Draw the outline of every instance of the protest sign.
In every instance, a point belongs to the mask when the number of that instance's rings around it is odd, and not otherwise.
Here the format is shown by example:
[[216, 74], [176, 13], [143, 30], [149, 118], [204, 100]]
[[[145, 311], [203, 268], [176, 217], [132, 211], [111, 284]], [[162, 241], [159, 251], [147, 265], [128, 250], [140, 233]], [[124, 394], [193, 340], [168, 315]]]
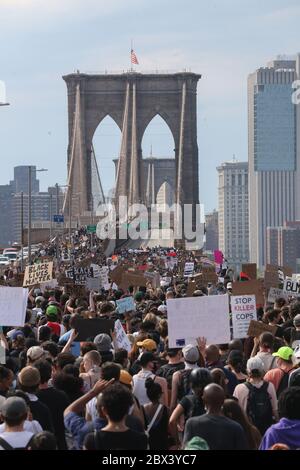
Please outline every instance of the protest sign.
[[23, 284], [23, 287], [33, 286], [34, 285], [39, 284], [42, 282], [47, 282], [51, 280], [52, 276], [53, 262], [48, 262], [50, 263], [42, 263], [31, 265], [26, 267]]
[[197, 288], [197, 283], [195, 281], [191, 281], [188, 283], [187, 290], [187, 294], [186, 292], [187, 297], [192, 297], [193, 295], [193, 294]]
[[74, 266], [66, 271], [65, 273], [67, 278], [72, 279], [75, 285], [80, 285], [85, 286], [86, 284], [86, 279], [90, 277], [93, 277], [93, 268], [89, 267], [79, 266]]
[[87, 319], [81, 318], [77, 318], [75, 324], [75, 329], [78, 334], [76, 341], [92, 341], [98, 334], [103, 333], [110, 335], [110, 333], [114, 328], [114, 320], [98, 318]]
[[86, 278], [86, 287], [88, 290], [99, 291], [101, 288], [101, 281], [99, 277], [95, 277], [97, 278]]
[[144, 275], [148, 282], [151, 282], [151, 284], [153, 288], [157, 288], [160, 287], [160, 274], [157, 272], [145, 272]]
[[215, 267], [211, 266], [202, 266], [202, 270], [201, 268], [202, 274], [202, 280], [204, 284], [210, 283], [215, 284], [218, 282], [218, 277], [215, 271]]
[[260, 279], [258, 280], [247, 281], [239, 282], [233, 282], [232, 285], [232, 291], [233, 295], [255, 295], [256, 299], [257, 305], [264, 305], [263, 283], [264, 281]]
[[115, 301], [117, 305], [118, 311], [118, 313], [122, 314], [123, 313], [134, 311], [136, 310], [136, 308], [133, 297], [126, 297]]
[[247, 264], [242, 264], [242, 272], [244, 272], [250, 279], [251, 280], [255, 280], [257, 277], [257, 267], [256, 263], [245, 263]]
[[43, 293], [44, 292], [47, 290], [51, 290], [56, 288], [57, 286], [58, 288], [58, 283], [57, 279], [52, 279], [51, 281], [43, 282], [40, 283], [40, 287]]
[[1, 287], [0, 292], [0, 326], [24, 326], [28, 295], [28, 290], [21, 287]]
[[101, 269], [99, 265], [91, 263], [93, 264], [90, 265], [90, 269], [91, 267], [93, 271], [93, 277], [96, 278], [100, 277]]
[[115, 342], [118, 349], [124, 349], [130, 352], [132, 348], [128, 338], [120, 321], [121, 320], [117, 320], [115, 323], [114, 330], [116, 335], [115, 338]]
[[214, 250], [214, 259], [215, 263], [220, 264], [224, 263], [223, 262], [223, 257], [224, 259], [222, 251], [218, 250]]
[[272, 287], [274, 288], [278, 288], [279, 284], [279, 280], [278, 269], [275, 270], [265, 271], [264, 278], [264, 286], [266, 290], [268, 290]]
[[273, 288], [270, 288], [268, 295], [268, 299], [267, 299], [269, 303], [275, 303], [278, 298], [282, 298], [287, 299], [287, 296], [282, 289], [280, 289], [272, 287]]
[[121, 283], [123, 274], [127, 271], [123, 265], [117, 265], [110, 273], [109, 275], [111, 280], [115, 282], [117, 285]]
[[178, 347], [183, 347], [190, 343], [195, 343], [196, 337], [206, 336], [208, 344], [215, 344], [228, 343], [230, 339], [229, 306], [228, 295], [221, 295], [219, 296], [211, 296], [195, 297], [171, 299], [167, 299], [169, 347], [173, 348]]
[[254, 295], [245, 296], [231, 296], [230, 300], [231, 304], [232, 319], [233, 331], [233, 339], [239, 339], [246, 338], [248, 334], [249, 325], [251, 320], [257, 320], [256, 304], [256, 300]]
[[278, 328], [275, 324], [275, 326], [269, 325], [259, 321], [253, 320], [251, 320], [249, 326], [248, 332], [248, 336], [254, 337], [258, 337], [262, 333], [266, 331], [271, 332], [274, 336]]
[[291, 296], [299, 296], [300, 294], [300, 282], [287, 279], [286, 280], [285, 278], [283, 291], [286, 295]]
[[194, 262], [186, 262], [184, 266], [184, 277], [192, 276], [194, 272]]
[[140, 273], [130, 272], [128, 271], [122, 274], [122, 279], [121, 284], [117, 284], [123, 288], [126, 289], [130, 286], [146, 286], [148, 281], [147, 280], [144, 276], [144, 275]]

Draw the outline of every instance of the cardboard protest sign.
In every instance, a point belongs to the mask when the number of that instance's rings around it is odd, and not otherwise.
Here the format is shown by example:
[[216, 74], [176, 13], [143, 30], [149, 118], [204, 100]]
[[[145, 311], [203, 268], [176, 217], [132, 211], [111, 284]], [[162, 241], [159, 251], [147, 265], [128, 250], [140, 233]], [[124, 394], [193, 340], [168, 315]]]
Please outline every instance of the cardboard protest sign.
[[145, 278], [143, 274], [128, 271], [122, 274], [122, 280], [120, 284], [119, 284], [122, 288], [126, 289], [130, 286], [146, 286], [149, 281]]
[[0, 326], [17, 326], [21, 327], [24, 326], [26, 310], [27, 308], [28, 290], [21, 287], [1, 287], [0, 292]]
[[300, 296], [300, 282], [287, 279], [285, 279], [284, 284], [283, 292], [287, 295], [290, 296]]
[[232, 319], [233, 329], [233, 339], [239, 339], [246, 338], [248, 334], [249, 325], [251, 320], [257, 320], [256, 300], [254, 295], [248, 296], [231, 296], [230, 300], [231, 304]]
[[202, 270], [202, 279], [204, 284], [210, 283], [215, 284], [218, 282], [218, 277], [213, 266], [203, 266], [201, 270]]
[[126, 268], [122, 265], [117, 265], [113, 271], [111, 271], [109, 275], [111, 280], [115, 282], [118, 286], [121, 283], [123, 274], [126, 272]]
[[192, 276], [194, 272], [194, 262], [186, 262], [184, 266], [184, 277]]
[[38, 284], [52, 280], [53, 261], [48, 263], [42, 263], [31, 265], [26, 267], [23, 284], [23, 287], [34, 286], [32, 285]]
[[278, 298], [282, 298], [287, 299], [287, 296], [282, 289], [275, 288], [271, 287], [273, 288], [270, 288], [267, 301], [270, 303], [275, 303]]
[[157, 272], [145, 272], [144, 275], [147, 281], [150, 282], [153, 288], [157, 288], [160, 287], [160, 274]]
[[57, 279], [52, 279], [51, 281], [45, 282], [40, 283], [40, 287], [43, 293], [44, 292], [47, 290], [51, 290], [56, 288], [57, 286], [58, 288], [58, 283]]
[[230, 339], [229, 304], [228, 295], [220, 295], [216, 296], [209, 296], [171, 299], [167, 299], [168, 324], [168, 329], [169, 347], [173, 348], [178, 347], [183, 347], [188, 344], [195, 344], [196, 337], [205, 336], [208, 344], [215, 344], [228, 343]]
[[279, 287], [279, 282], [278, 269], [275, 270], [265, 271], [264, 278], [264, 286], [266, 290], [268, 290], [272, 287], [277, 288]]
[[121, 320], [117, 320], [115, 323], [114, 330], [116, 335], [115, 338], [116, 346], [120, 349], [124, 349], [130, 352], [132, 348], [128, 338], [120, 321]]
[[76, 319], [75, 328], [76, 332], [78, 332], [78, 336], [75, 341], [88, 341], [86, 340], [92, 341], [98, 334], [103, 333], [110, 335], [110, 333], [114, 328], [114, 320], [109, 319], [95, 318], [89, 319], [80, 318]]
[[197, 288], [197, 283], [195, 281], [191, 281], [188, 283], [187, 290], [187, 294], [186, 292], [187, 297], [192, 297], [193, 295], [193, 294]]
[[133, 297], [126, 297], [115, 301], [117, 305], [118, 311], [118, 313], [122, 314], [123, 313], [134, 311], [136, 310], [136, 308]]
[[249, 326], [248, 332], [248, 336], [254, 337], [258, 337], [262, 333], [266, 331], [270, 331], [274, 336], [278, 328], [277, 326], [268, 325], [264, 323], [259, 321], [251, 320]]
[[242, 272], [243, 272], [249, 276], [250, 280], [254, 280], [257, 279], [257, 267], [256, 263], [245, 263], [247, 264], [242, 264]]
[[233, 295], [255, 295], [256, 299], [257, 305], [264, 305], [263, 282], [264, 281], [260, 279], [258, 280], [247, 281], [239, 282], [233, 282], [232, 285], [232, 291]]

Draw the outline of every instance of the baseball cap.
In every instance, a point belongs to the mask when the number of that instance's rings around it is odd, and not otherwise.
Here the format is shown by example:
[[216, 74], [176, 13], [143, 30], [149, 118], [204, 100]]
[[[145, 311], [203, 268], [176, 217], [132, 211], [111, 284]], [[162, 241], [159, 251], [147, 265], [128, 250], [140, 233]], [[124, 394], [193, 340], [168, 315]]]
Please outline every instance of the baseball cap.
[[96, 344], [98, 351], [102, 352], [107, 351], [109, 351], [111, 348], [111, 339], [109, 335], [105, 333], [100, 333], [102, 334], [98, 334], [94, 339], [94, 343]]
[[251, 357], [247, 362], [247, 371], [250, 372], [254, 371], [255, 370], [259, 371], [263, 376], [265, 373], [264, 365], [262, 361], [259, 357]]
[[58, 310], [56, 306], [54, 305], [49, 305], [46, 310], [46, 316], [53, 317], [57, 317]]
[[293, 355], [293, 349], [290, 349], [292, 348], [285, 346], [287, 347], [281, 347], [277, 352], [273, 353], [273, 356], [278, 357], [286, 361], [290, 361]]
[[42, 295], [38, 295], [35, 299], [36, 304], [38, 302], [44, 302], [45, 300], [45, 299]]
[[186, 346], [182, 349], [183, 356], [186, 361], [192, 363], [196, 363], [199, 359], [199, 351], [197, 347], [191, 344]]
[[293, 322], [295, 327], [300, 327], [300, 314], [297, 314], [294, 318]]
[[14, 340], [20, 335], [24, 337], [24, 333], [20, 330], [17, 330], [13, 332], [10, 336], [11, 339]]
[[122, 369], [120, 373], [120, 376], [119, 381], [123, 384], [131, 386], [132, 385], [132, 381], [133, 379], [129, 372], [123, 369]]
[[167, 306], [165, 305], [161, 305], [158, 307], [158, 311], [164, 313], [164, 314], [167, 313]]
[[34, 367], [30, 366], [26, 366], [28, 367], [23, 368], [19, 374], [18, 376], [18, 380], [20, 384], [26, 387], [31, 387], [38, 386], [40, 382], [40, 374], [39, 370]]
[[19, 397], [10, 397], [5, 400], [5, 401], [1, 408], [1, 413], [4, 418], [11, 419], [17, 419], [27, 414], [28, 409], [26, 403], [24, 399]]
[[157, 347], [157, 345], [155, 341], [151, 339], [146, 339], [143, 341], [137, 342], [137, 346], [140, 347], [142, 347], [148, 351], [156, 351]]
[[226, 288], [228, 289], [226, 290], [231, 289], [233, 288], [231, 287], [233, 287], [231, 282], [228, 282]]
[[42, 358], [46, 355], [46, 351], [44, 351], [44, 349], [39, 346], [31, 346], [27, 351], [27, 358], [31, 360], [29, 361], [36, 361]]

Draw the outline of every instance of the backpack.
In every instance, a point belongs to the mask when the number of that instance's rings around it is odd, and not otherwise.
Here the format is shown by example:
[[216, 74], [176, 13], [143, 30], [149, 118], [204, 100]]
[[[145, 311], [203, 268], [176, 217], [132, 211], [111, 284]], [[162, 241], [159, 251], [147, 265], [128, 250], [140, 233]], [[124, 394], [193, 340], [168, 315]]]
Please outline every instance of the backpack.
[[283, 373], [283, 375], [281, 379], [276, 393], [277, 393], [277, 398], [279, 398], [282, 392], [288, 388], [289, 378], [289, 372], [282, 371]]
[[185, 370], [180, 370], [180, 381], [178, 386], [177, 399], [180, 401], [183, 397], [192, 393], [190, 383], [190, 375], [192, 371], [192, 369], [183, 369]]
[[17, 448], [13, 447], [6, 441], [2, 438], [0, 436], [0, 445], [3, 449], [7, 451], [12, 450], [28, 450], [29, 446], [30, 447], [32, 440], [34, 436], [32, 436], [25, 447], [19, 447]]
[[268, 391], [268, 387], [269, 383], [264, 381], [262, 386], [259, 388], [246, 381], [245, 385], [249, 391], [247, 406], [246, 412], [248, 416], [261, 433], [264, 434], [267, 429], [273, 422], [273, 415], [270, 395], [269, 395]]

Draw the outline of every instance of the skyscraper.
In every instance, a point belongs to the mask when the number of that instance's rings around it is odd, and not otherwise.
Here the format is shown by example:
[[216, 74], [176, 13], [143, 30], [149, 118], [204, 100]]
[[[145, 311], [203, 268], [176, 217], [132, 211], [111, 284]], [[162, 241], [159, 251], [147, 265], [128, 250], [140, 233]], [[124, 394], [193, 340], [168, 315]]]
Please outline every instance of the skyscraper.
[[219, 246], [218, 233], [218, 213], [215, 209], [214, 211], [205, 215], [205, 222], [206, 236], [205, 249], [208, 251], [212, 251], [217, 250]]
[[248, 76], [248, 140], [249, 162], [249, 218], [250, 240], [250, 257], [252, 262], [256, 262], [260, 268], [266, 264], [266, 227], [282, 226], [285, 220], [295, 220], [300, 219], [300, 140], [298, 136], [300, 130], [296, 123], [300, 116], [300, 106], [293, 105], [292, 96], [294, 92], [293, 83], [300, 76], [300, 56], [295, 60], [279, 58], [267, 64], [267, 67], [260, 68]]
[[218, 211], [219, 233], [219, 248], [223, 253], [229, 265], [235, 267], [237, 273], [241, 268], [241, 264], [249, 261], [249, 224], [248, 201], [248, 166], [247, 162], [241, 162], [234, 161], [224, 163], [217, 168], [219, 176], [218, 193], [219, 207]]

